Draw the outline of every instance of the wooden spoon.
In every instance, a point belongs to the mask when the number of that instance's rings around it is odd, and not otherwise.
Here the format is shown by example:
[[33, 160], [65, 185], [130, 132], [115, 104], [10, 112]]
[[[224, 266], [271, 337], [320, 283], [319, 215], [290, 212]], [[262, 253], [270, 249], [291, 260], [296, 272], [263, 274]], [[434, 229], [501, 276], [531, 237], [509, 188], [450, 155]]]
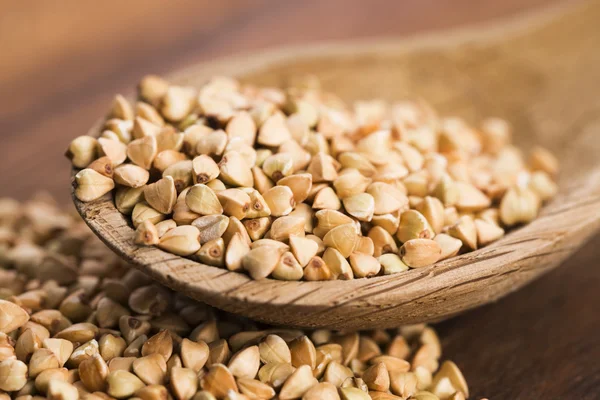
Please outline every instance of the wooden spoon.
[[[458, 115], [473, 121], [489, 116], [502, 116], [513, 123], [517, 143], [526, 148], [538, 142], [558, 154], [562, 164], [559, 195], [543, 209], [539, 218], [485, 248], [426, 267], [388, 276], [347, 281], [307, 282], [286, 282], [268, 279], [255, 282], [243, 274], [204, 265], [151, 247], [141, 248], [132, 243], [133, 231], [128, 220], [114, 208], [112, 193], [92, 203], [75, 202], [76, 207], [91, 229], [112, 249], [125, 259], [163, 284], [216, 307], [254, 319], [271, 323], [302, 327], [324, 327], [342, 329], [394, 327], [403, 324], [440, 320], [497, 299], [517, 289], [558, 265], [582, 245], [600, 226], [600, 84], [600, 31], [597, 27], [600, 16], [600, 2], [565, 8], [556, 8], [512, 21], [402, 40], [379, 40], [296, 48], [238, 57], [191, 67], [172, 76], [172, 81], [198, 86], [214, 75], [234, 75], [245, 81], [265, 85], [283, 85], [288, 77], [306, 73], [317, 74], [326, 89], [334, 91], [347, 100], [378, 98], [392, 100], [415, 95], [429, 100], [444, 115]], [[89, 134], [98, 136], [100, 126], [96, 125]]]

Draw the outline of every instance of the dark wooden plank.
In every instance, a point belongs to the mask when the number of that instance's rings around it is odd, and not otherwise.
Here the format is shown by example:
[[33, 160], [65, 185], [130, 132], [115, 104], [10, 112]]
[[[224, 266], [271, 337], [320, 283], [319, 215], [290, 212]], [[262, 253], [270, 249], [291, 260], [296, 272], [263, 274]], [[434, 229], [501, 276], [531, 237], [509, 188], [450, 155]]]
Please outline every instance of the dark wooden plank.
[[600, 320], [598, 316], [600, 277], [599, 258], [600, 236], [597, 236], [560, 267], [522, 290], [507, 297], [495, 304], [483, 307], [438, 325], [438, 332], [442, 338], [444, 355], [455, 361], [463, 371], [476, 399], [484, 396], [493, 399], [567, 399], [590, 400], [600, 398]]

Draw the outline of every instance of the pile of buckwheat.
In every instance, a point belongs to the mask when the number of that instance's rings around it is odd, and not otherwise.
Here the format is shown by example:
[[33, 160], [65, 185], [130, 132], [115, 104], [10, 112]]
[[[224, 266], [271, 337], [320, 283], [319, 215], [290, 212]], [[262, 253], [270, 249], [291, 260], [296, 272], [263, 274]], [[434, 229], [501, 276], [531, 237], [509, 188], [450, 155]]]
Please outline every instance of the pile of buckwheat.
[[532, 150], [527, 161], [512, 143], [509, 123], [497, 118], [488, 119], [475, 129], [459, 118], [440, 118], [426, 103], [406, 101], [390, 105], [380, 100], [356, 102], [351, 109], [333, 94], [321, 91], [318, 82], [309, 78], [285, 90], [242, 85], [231, 78], [215, 77], [200, 88], [174, 86], [158, 76], [146, 76], [139, 85], [139, 100], [133, 105], [119, 94], [115, 99], [99, 138], [81, 136], [72, 141], [67, 152], [75, 168], [84, 168], [74, 177], [75, 197], [84, 202], [96, 200], [114, 189], [115, 208], [132, 219], [138, 245], [149, 245], [214, 266], [245, 272], [255, 279], [314, 280], [349, 279], [396, 273], [429, 265], [462, 252], [471, 251], [503, 237], [506, 229], [535, 219], [542, 204], [558, 191], [554, 179], [559, 163], [549, 151], [539, 147]]
[[466, 381], [457, 366], [449, 360], [439, 365], [441, 346], [435, 330], [424, 325], [407, 326], [399, 329], [341, 333], [324, 330], [306, 331], [263, 326], [246, 319], [226, 314], [152, 282], [148, 277], [125, 264], [93, 235], [79, 218], [61, 211], [49, 198], [41, 197], [22, 204], [8, 199], [0, 199], [0, 399], [86, 399], [93, 400], [133, 398], [145, 400], [281, 399], [326, 400], [399, 399], [426, 400], [465, 399], [469, 393]]

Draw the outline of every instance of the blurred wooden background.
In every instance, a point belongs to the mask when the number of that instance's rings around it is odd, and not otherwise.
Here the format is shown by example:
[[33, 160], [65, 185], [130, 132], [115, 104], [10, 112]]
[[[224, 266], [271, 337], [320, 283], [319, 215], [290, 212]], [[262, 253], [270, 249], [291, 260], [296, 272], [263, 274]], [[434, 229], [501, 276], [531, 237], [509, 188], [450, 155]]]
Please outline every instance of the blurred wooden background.
[[[359, 37], [402, 36], [506, 17], [552, 5], [558, 0], [301, 0], [222, 0], [218, 2], [194, 0], [107, 0], [100, 2], [70, 0], [52, 1], [26, 0], [16, 1], [0, 0], [0, 195], [24, 199], [41, 189], [47, 190], [64, 202], [68, 202], [68, 162], [61, 156], [70, 139], [85, 132], [96, 119], [104, 114], [114, 93], [131, 91], [140, 77], [147, 73], [164, 73], [191, 63], [240, 52], [248, 54], [266, 47]], [[600, 277], [600, 237], [597, 237], [565, 265], [526, 288], [496, 304], [482, 308], [439, 325], [446, 357], [454, 359], [464, 371], [475, 398], [510, 399], [600, 399], [600, 320], [598, 316]]]

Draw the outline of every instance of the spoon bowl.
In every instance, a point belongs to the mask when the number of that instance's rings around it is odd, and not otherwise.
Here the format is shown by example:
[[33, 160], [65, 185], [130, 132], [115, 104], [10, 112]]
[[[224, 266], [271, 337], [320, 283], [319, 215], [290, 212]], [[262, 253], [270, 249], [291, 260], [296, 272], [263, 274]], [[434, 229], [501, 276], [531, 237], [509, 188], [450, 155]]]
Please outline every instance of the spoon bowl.
[[[513, 124], [516, 143], [525, 149], [539, 143], [556, 153], [562, 163], [558, 195], [544, 208], [537, 219], [484, 248], [425, 267], [393, 275], [345, 281], [306, 282], [288, 282], [269, 279], [254, 281], [246, 275], [209, 266], [150, 247], [137, 247], [132, 240], [134, 232], [128, 219], [116, 210], [111, 193], [91, 203], [83, 203], [73, 197], [77, 209], [91, 229], [115, 252], [160, 283], [218, 308], [264, 322], [311, 328], [353, 329], [394, 327], [403, 324], [441, 320], [497, 299], [521, 287], [555, 267], [580, 247], [600, 226], [600, 166], [597, 161], [600, 151], [600, 53], [597, 48], [600, 38], [597, 22], [600, 18], [600, 4], [596, 2], [565, 8], [555, 8], [514, 20], [401, 40], [373, 40], [278, 50], [251, 56], [242, 56], [190, 67], [171, 76], [172, 82], [198, 86], [214, 75], [233, 75], [243, 81], [263, 85], [282, 86], [288, 77], [309, 73], [317, 75], [325, 88], [348, 100], [379, 98], [390, 100], [419, 96], [425, 98], [444, 115], [457, 115], [473, 122], [489, 116], [503, 117]], [[88, 134], [99, 136], [101, 124], [97, 124]]]

